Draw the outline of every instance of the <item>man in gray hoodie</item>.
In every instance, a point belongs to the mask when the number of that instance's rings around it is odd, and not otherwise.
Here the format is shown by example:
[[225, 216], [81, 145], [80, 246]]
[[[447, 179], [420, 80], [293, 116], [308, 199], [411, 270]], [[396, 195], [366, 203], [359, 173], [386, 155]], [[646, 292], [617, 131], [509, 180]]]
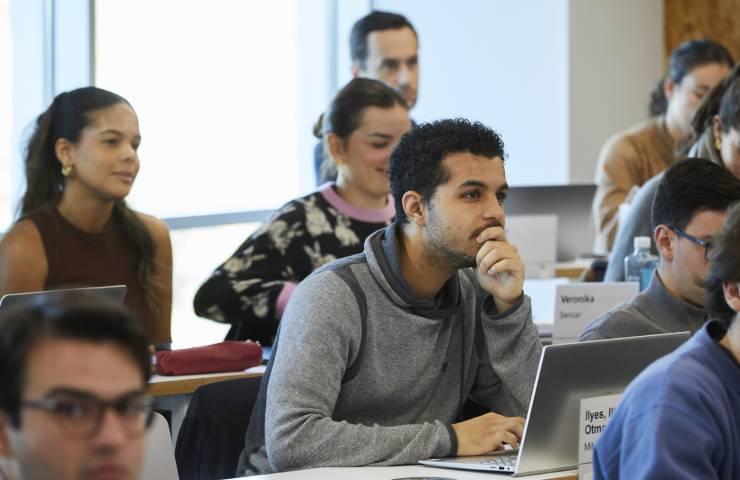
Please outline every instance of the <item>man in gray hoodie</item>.
[[[505, 240], [503, 203], [508, 189], [504, 169], [504, 145], [497, 133], [480, 124], [460, 119], [427, 123], [405, 134], [391, 156], [389, 173], [397, 214], [396, 222], [368, 237], [363, 253], [331, 263], [313, 273], [297, 287], [283, 315], [273, 358], [267, 370], [246, 437], [246, 443], [237, 474], [266, 473], [323, 466], [398, 465], [438, 456], [483, 454], [507, 444], [518, 446], [541, 352], [537, 330], [532, 321], [530, 299], [523, 294], [524, 267], [515, 247]], [[492, 412], [464, 421], [460, 418], [461, 406], [469, 398]]]

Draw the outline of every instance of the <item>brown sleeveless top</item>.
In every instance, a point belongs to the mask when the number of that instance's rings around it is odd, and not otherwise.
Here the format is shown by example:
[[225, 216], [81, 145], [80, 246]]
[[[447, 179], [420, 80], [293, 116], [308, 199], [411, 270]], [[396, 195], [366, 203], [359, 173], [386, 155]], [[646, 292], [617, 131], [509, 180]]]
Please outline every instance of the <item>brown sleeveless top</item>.
[[169, 332], [159, 332], [155, 322], [157, 317], [146, 301], [144, 291], [138, 280], [137, 271], [137, 259], [119, 223], [113, 217], [101, 234], [92, 234], [81, 231], [68, 222], [55, 210], [32, 213], [27, 218], [33, 222], [40, 233], [47, 259], [48, 267], [45, 289], [124, 284], [127, 288], [124, 304], [143, 320], [151, 343], [169, 342]]

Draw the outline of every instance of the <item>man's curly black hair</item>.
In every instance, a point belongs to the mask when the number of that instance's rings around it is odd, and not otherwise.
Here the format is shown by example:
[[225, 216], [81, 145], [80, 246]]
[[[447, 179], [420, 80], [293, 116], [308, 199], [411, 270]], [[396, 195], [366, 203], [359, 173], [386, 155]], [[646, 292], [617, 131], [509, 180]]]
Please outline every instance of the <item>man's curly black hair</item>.
[[498, 133], [481, 123], [461, 118], [446, 119], [419, 125], [403, 135], [390, 157], [389, 174], [392, 193], [395, 199], [396, 219], [397, 223], [406, 223], [407, 219], [402, 203], [402, 198], [405, 192], [410, 191], [418, 192], [426, 202], [430, 201], [434, 194], [438, 185], [445, 183], [449, 178], [449, 174], [442, 165], [443, 159], [450, 154], [465, 152], [490, 158], [499, 157], [505, 160], [504, 144]]

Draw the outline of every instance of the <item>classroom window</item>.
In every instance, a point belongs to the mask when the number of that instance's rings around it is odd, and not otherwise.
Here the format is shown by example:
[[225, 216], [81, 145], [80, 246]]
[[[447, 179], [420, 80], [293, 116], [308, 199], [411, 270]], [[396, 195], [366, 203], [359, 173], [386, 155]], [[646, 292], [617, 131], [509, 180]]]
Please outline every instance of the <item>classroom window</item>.
[[193, 313], [192, 301], [197, 290], [205, 279], [236, 250], [243, 240], [257, 228], [260, 223], [243, 223], [204, 228], [178, 229], [171, 231], [173, 253], [176, 257], [173, 267], [173, 292], [172, 331], [174, 347], [179, 348], [214, 343], [222, 340], [230, 326], [198, 317]]
[[128, 200], [135, 209], [167, 219], [176, 219], [179, 226], [171, 231], [174, 261], [172, 334], [176, 348], [219, 341], [229, 327], [196, 317], [191, 304], [195, 291], [214, 269], [228, 257], [258, 224], [257, 222], [181, 229], [183, 217], [202, 219], [226, 213], [272, 210], [313, 188], [312, 153], [316, 140], [311, 136], [312, 125], [326, 105], [329, 88], [327, 8], [326, 0], [300, 1], [187, 0], [129, 1], [96, 0], [94, 11], [95, 50], [94, 57], [94, 84], [120, 94], [130, 101], [139, 117], [142, 140], [140, 151], [141, 170]]
[[299, 192], [297, 130], [296, 7], [294, 1], [267, 1], [219, 0], [203, 2], [174, 0], [129, 0], [125, 2], [98, 0], [95, 11], [95, 84], [125, 96], [138, 112], [142, 137], [140, 151], [141, 171], [129, 200], [134, 206], [162, 217], [168, 217], [273, 208]]
[[12, 190], [12, 178], [11, 169], [12, 147], [11, 135], [13, 122], [12, 94], [11, 89], [12, 66], [10, 20], [10, 11], [9, 0], [0, 0], [0, 237], [6, 227], [11, 223], [13, 208], [14, 207], [11, 194]]

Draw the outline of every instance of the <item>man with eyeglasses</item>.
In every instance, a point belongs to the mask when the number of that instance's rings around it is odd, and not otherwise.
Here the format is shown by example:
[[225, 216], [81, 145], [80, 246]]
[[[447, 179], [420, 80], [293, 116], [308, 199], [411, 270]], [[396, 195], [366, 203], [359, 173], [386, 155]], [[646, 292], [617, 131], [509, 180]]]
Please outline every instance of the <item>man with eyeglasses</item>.
[[629, 302], [618, 306], [590, 323], [581, 334], [578, 340], [591, 340], [683, 331], [697, 332], [706, 319], [705, 304], [705, 284], [714, 234], [720, 230], [730, 205], [740, 200], [740, 180], [722, 166], [705, 159], [693, 158], [679, 162], [668, 168], [659, 184], [652, 207], [652, 230], [661, 261], [647, 289], [636, 296]]
[[151, 401], [144, 392], [151, 373], [146, 335], [136, 321], [121, 307], [91, 296], [77, 294], [60, 299], [45, 299], [10, 311], [0, 317], [0, 457], [0, 478], [17, 480], [102, 478], [111, 479], [138, 479], [145, 443], [145, 433], [152, 419]]
[[740, 480], [740, 247], [740, 204], [736, 204], [728, 212], [726, 223], [716, 235], [710, 254], [711, 261], [706, 283], [706, 307], [710, 321], [680, 348], [649, 366], [630, 384], [606, 429], [596, 442], [593, 454], [594, 479], [703, 479]]

